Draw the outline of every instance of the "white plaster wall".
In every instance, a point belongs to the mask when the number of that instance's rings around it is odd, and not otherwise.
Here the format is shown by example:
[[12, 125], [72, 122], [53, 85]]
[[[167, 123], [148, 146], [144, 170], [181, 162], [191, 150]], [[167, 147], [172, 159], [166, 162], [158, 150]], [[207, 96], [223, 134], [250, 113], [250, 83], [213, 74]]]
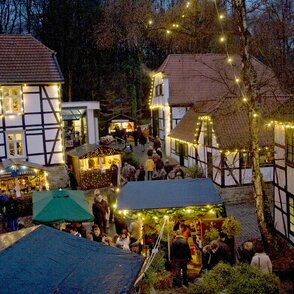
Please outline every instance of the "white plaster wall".
[[274, 139], [275, 143], [279, 144], [284, 146], [285, 144], [285, 130], [281, 125], [277, 125], [275, 126], [274, 135]]
[[282, 191], [282, 190], [275, 187], [274, 193], [274, 197], [275, 205], [281, 209], [285, 212], [287, 212], [287, 196], [286, 192]]
[[287, 175], [287, 187], [289, 192], [293, 195], [294, 193], [294, 169], [288, 166], [287, 167], [286, 171]]
[[261, 172], [263, 176], [263, 180], [266, 182], [272, 182], [273, 180], [273, 166], [264, 166], [266, 167], [261, 167]]
[[274, 155], [276, 164], [280, 166], [285, 167], [285, 149], [277, 146], [275, 146], [275, 153]]
[[[48, 123], [54, 124], [58, 124], [58, 122], [57, 122], [55, 117], [53, 113], [52, 112], [50, 113], [44, 113], [44, 120], [45, 124], [50, 124]], [[60, 116], [58, 113], [57, 115], [57, 119], [58, 118], [60, 122], [61, 120], [60, 121]], [[50, 127], [52, 127], [51, 125]]]
[[[54, 145], [54, 142], [46, 142], [46, 144], [47, 152], [51, 152]], [[59, 142], [57, 142], [55, 146], [54, 151], [57, 152], [62, 151], [62, 146], [61, 141]]]
[[[50, 98], [58, 98], [59, 96], [59, 87], [56, 83], [56, 85], [50, 85], [45, 87], [47, 93]], [[42, 88], [42, 97], [46, 97], [45, 93], [44, 92]]]
[[25, 113], [35, 112], [39, 112], [41, 111], [40, 104], [40, 98], [39, 93], [35, 93], [31, 94], [23, 94], [24, 110]]
[[282, 213], [278, 210], [276, 208], [275, 213], [275, 225], [274, 223], [276, 230], [277, 230], [283, 234], [283, 235], [287, 236], [288, 226], [287, 221], [285, 221], [286, 229], [286, 233], [284, 229], [283, 217]]
[[31, 136], [27, 134], [26, 136], [27, 144], [28, 154], [33, 153], [42, 153], [44, 152], [43, 145], [43, 137], [40, 135], [35, 135]]
[[5, 133], [0, 133], [0, 144], [3, 144], [4, 142]]
[[[64, 163], [64, 156], [61, 152], [60, 154], [53, 154], [51, 161], [51, 164], [57, 164]], [[49, 160], [49, 157], [48, 158]]]
[[[57, 99], [51, 99], [50, 101], [55, 112], [60, 112], [61, 110], [61, 105], [59, 100]], [[43, 102], [43, 111], [46, 112], [51, 112], [52, 110], [51, 106], [48, 101], [49, 100], [45, 99], [41, 102]]]
[[276, 169], [275, 178], [275, 183], [277, 183], [280, 187], [285, 188], [286, 182], [286, 180], [285, 171], [277, 167]]
[[42, 154], [43, 155], [34, 155], [28, 156], [28, 161], [40, 164], [41, 165], [45, 165], [45, 161], [44, 157], [46, 157]]
[[186, 112], [186, 108], [184, 107], [172, 107], [172, 115], [173, 119], [182, 119]]
[[[46, 140], [55, 140], [56, 135], [57, 131], [56, 129], [45, 129], [45, 136]], [[61, 138], [61, 134], [60, 132], [58, 137], [59, 139]]]
[[9, 127], [18, 127], [22, 126], [22, 116], [20, 115], [7, 115], [9, 116], [5, 116], [5, 120], [6, 128]]
[[27, 126], [34, 125], [38, 125], [40, 126], [42, 122], [41, 117], [41, 115], [39, 114], [33, 114], [27, 115], [26, 113], [25, 118], [25, 125]]

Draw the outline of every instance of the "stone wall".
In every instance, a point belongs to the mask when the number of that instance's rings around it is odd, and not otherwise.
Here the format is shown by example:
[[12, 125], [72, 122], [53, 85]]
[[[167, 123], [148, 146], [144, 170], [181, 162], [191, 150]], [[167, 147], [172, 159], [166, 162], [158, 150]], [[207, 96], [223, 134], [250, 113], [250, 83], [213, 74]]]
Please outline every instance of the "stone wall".
[[[244, 186], [228, 187], [224, 188], [216, 186], [217, 189], [224, 203], [231, 204], [235, 204], [242, 203], [250, 201], [254, 202], [252, 186], [248, 185], [249, 186]], [[272, 208], [273, 198], [273, 184], [271, 183], [266, 183], [265, 186], [266, 193], [270, 202]]]
[[65, 166], [53, 166], [49, 167], [46, 168], [48, 168], [47, 173], [47, 177], [49, 185], [49, 189], [51, 190], [59, 188], [65, 188], [69, 186], [69, 179], [67, 171]]

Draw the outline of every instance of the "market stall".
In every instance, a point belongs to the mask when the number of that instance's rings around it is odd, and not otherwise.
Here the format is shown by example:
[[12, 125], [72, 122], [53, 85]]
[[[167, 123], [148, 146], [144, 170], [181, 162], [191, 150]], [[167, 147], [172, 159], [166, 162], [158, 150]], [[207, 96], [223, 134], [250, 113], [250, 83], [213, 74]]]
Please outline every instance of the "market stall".
[[128, 133], [132, 133], [134, 131], [138, 120], [135, 118], [128, 116], [124, 114], [119, 114], [111, 118], [107, 121], [108, 125], [108, 130], [109, 134], [113, 134], [119, 131], [125, 131], [128, 135]]
[[28, 194], [34, 191], [46, 190], [48, 187], [46, 167], [35, 163], [24, 161], [17, 159], [8, 159], [1, 162], [0, 165], [0, 188], [2, 193], [10, 194], [14, 194], [18, 197]]
[[93, 144], [86, 144], [76, 148], [72, 150], [67, 153], [67, 162], [69, 166], [73, 172], [78, 182], [80, 189], [84, 190], [93, 189], [101, 187], [109, 186], [111, 178], [110, 173], [110, 168], [112, 164], [115, 164], [118, 168], [119, 171], [121, 167], [121, 151], [107, 146], [101, 146]]
[[222, 214], [223, 208], [221, 199], [211, 180], [207, 178], [198, 179], [168, 180], [137, 182], [129, 182], [122, 188], [118, 195], [118, 207], [119, 213], [129, 219], [139, 217], [147, 227], [152, 227], [156, 232], [156, 225], [161, 223], [167, 217], [169, 221], [169, 232], [171, 241], [173, 229], [180, 220], [184, 220], [186, 224], [190, 227], [191, 235], [188, 240], [193, 258], [192, 262], [192, 266], [199, 269], [201, 264], [201, 249], [205, 240], [205, 235], [207, 231], [213, 229], [219, 230], [223, 221]]

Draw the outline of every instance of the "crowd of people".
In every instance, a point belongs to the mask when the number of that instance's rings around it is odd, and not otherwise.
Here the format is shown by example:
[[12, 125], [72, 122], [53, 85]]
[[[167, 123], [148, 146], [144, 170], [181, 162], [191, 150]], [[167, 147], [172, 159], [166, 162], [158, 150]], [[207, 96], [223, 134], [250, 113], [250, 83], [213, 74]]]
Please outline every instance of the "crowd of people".
[[[145, 163], [141, 163], [138, 168], [137, 168], [126, 161], [122, 169], [122, 177], [128, 181], [135, 181], [156, 180], [177, 179], [181, 179], [185, 178], [184, 170], [178, 165], [172, 165], [168, 159], [163, 162], [163, 156], [161, 148], [161, 143], [158, 137], [154, 138], [153, 146], [149, 146], [147, 150], [147, 155], [148, 157]], [[133, 148], [131, 143], [127, 143], [123, 150], [127, 153], [133, 152]], [[142, 147], [142, 151], [145, 151], [145, 142]]]
[[[272, 264], [269, 256], [265, 253], [264, 248], [261, 242], [253, 242], [249, 241], [245, 242], [235, 251], [235, 245], [225, 233], [221, 231], [218, 238], [202, 248], [202, 244], [197, 239], [193, 240], [196, 246], [201, 253], [202, 257], [200, 276], [204, 273], [210, 270], [220, 262], [226, 263], [232, 265], [239, 263], [246, 263], [259, 268], [263, 273], [272, 273]], [[188, 238], [191, 237], [191, 230], [187, 224], [182, 220], [175, 225], [174, 229], [175, 233], [175, 237], [172, 244], [172, 256], [175, 266], [175, 273], [174, 286], [179, 287], [183, 285], [188, 286], [187, 267], [188, 263], [192, 258], [190, 248], [188, 242]]]

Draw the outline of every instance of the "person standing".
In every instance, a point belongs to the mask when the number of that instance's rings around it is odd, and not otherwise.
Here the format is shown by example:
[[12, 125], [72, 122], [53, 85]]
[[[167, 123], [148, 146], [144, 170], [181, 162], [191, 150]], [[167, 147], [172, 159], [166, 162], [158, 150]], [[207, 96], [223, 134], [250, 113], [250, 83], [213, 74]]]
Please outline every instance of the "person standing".
[[256, 266], [263, 272], [266, 273], [272, 273], [272, 265], [271, 261], [269, 257], [264, 251], [262, 244], [257, 244], [256, 248], [255, 249], [256, 252], [252, 259], [251, 264], [251, 265]]
[[154, 140], [153, 145], [154, 150], [158, 151], [156, 150], [159, 148], [161, 148], [161, 144], [160, 140], [158, 136], [156, 136]]
[[139, 137], [139, 142], [141, 146], [142, 150], [143, 153], [145, 150], [145, 144], [147, 143], [147, 139], [142, 132], [141, 135]]
[[110, 178], [111, 184], [115, 187], [117, 187], [118, 181], [118, 167], [113, 160], [112, 163], [110, 167]]
[[145, 179], [146, 172], [145, 171], [144, 166], [142, 163], [136, 173], [136, 177], [137, 181], [144, 181]]
[[177, 230], [175, 238], [172, 244], [171, 253], [172, 251], [172, 256], [176, 266], [176, 271], [175, 286], [180, 287], [183, 285], [188, 286], [187, 268], [188, 262], [193, 259], [192, 258], [189, 246], [187, 241], [183, 236], [181, 230]]
[[10, 195], [8, 200], [5, 204], [5, 208], [4, 208], [7, 221], [9, 230], [11, 231], [15, 231], [18, 230], [18, 218], [19, 210], [18, 203], [16, 199]]
[[96, 189], [94, 195], [95, 193], [95, 197], [94, 202], [92, 206], [92, 211], [95, 218], [94, 221], [94, 223], [98, 225], [102, 234], [107, 234], [107, 225], [106, 214], [107, 214], [109, 210], [107, 202], [104, 200], [101, 194], [99, 189]]
[[134, 142], [135, 146], [139, 146], [138, 145], [139, 134], [138, 129], [135, 129], [133, 133]]
[[152, 158], [150, 156], [146, 161], [145, 166], [147, 174], [147, 180], [151, 180], [153, 175], [153, 173], [155, 169], [155, 164]]

